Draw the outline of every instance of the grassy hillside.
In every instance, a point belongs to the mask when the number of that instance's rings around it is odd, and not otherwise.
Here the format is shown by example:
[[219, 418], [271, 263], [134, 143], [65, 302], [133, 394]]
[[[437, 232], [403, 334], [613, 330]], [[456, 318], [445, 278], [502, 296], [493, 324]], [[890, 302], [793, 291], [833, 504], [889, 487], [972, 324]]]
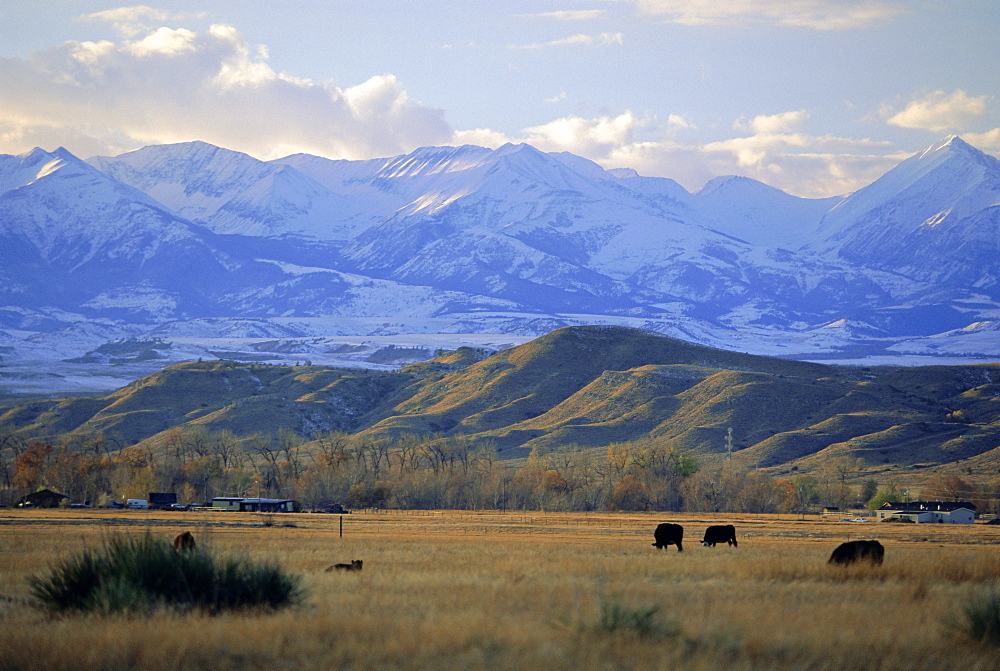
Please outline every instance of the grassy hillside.
[[957, 463], [995, 472], [1000, 452], [1000, 365], [904, 368], [830, 366], [729, 352], [692, 344], [642, 330], [613, 327], [569, 327], [493, 355], [466, 348], [394, 372], [237, 364], [218, 361], [175, 365], [101, 398], [36, 401], [15, 406], [0, 416], [0, 423], [27, 437], [52, 438], [59, 434], [104, 432], [130, 444], [149, 439], [170, 428], [187, 425], [228, 430], [239, 436], [285, 428], [307, 436], [334, 429], [378, 440], [406, 435], [464, 436], [497, 445], [503, 458], [523, 456], [534, 447], [549, 451], [652, 438], [710, 459], [727, 451], [726, 436], [731, 428], [736, 458], [750, 466], [813, 471], [836, 457], [862, 458], [872, 466], [922, 467]]
[[102, 398], [35, 402], [12, 408], [0, 417], [0, 425], [15, 426], [21, 435], [49, 439], [65, 433], [81, 435], [104, 433], [126, 444], [134, 444], [177, 426], [199, 425], [212, 430], [226, 429], [242, 436], [258, 432], [272, 433], [283, 427], [304, 435], [330, 430], [352, 431], [362, 425], [362, 418], [385, 399], [412, 382], [413, 377], [407, 374], [304, 366], [293, 367], [240, 364], [222, 361], [175, 364]]

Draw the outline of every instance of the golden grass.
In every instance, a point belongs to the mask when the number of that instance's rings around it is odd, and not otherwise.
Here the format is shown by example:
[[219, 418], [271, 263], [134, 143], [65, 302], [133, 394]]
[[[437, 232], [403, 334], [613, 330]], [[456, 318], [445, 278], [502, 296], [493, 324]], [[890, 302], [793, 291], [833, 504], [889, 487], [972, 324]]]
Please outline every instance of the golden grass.
[[[338, 537], [339, 516], [302, 514], [265, 517], [248, 514], [62, 510], [0, 513], [0, 594], [13, 599], [0, 601], [0, 669], [392, 669], [401, 668], [466, 669], [994, 669], [998, 651], [967, 641], [956, 627], [962, 605], [973, 595], [998, 584], [1000, 529], [986, 526], [856, 524], [778, 516], [579, 513], [382, 512], [344, 515], [344, 538]], [[67, 553], [100, 542], [110, 531], [149, 529], [168, 537], [189, 528], [201, 543], [263, 559], [278, 558], [286, 569], [303, 574], [308, 597], [303, 606], [275, 614], [248, 614], [214, 617], [156, 614], [144, 619], [77, 617], [53, 620], [18, 601], [29, 596], [25, 579]], [[831, 568], [825, 563], [835, 545], [850, 538], [879, 538], [887, 548], [882, 567]], [[641, 613], [656, 609], [654, 626], [647, 631], [609, 631], [600, 624], [601, 607], [610, 604]], [[684, 553], [652, 548], [652, 530], [660, 520], [684, 523], [687, 539]], [[704, 548], [697, 542], [707, 523], [736, 523], [740, 547]], [[328, 565], [363, 558], [363, 572], [325, 572]]]

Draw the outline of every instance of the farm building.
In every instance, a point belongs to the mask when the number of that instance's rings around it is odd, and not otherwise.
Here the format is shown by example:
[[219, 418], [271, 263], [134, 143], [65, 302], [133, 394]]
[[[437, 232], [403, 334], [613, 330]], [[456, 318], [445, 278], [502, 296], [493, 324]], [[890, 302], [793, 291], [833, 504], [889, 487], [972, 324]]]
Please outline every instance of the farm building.
[[20, 500], [19, 505], [23, 507], [30, 507], [55, 508], [59, 506], [63, 500], [70, 498], [66, 495], [49, 489], [42, 489], [25, 496]]
[[916, 501], [912, 502], [887, 502], [877, 511], [878, 521], [895, 520], [906, 520], [919, 523], [941, 523], [974, 524], [976, 513], [976, 506], [969, 501], [951, 502], [931, 502]]
[[233, 511], [240, 511], [240, 503], [245, 499], [242, 497], [216, 497], [212, 499], [211, 506], [214, 509]]
[[245, 512], [297, 512], [300, 508], [298, 502], [293, 500], [279, 499], [232, 497], [217, 497], [212, 500], [212, 509]]

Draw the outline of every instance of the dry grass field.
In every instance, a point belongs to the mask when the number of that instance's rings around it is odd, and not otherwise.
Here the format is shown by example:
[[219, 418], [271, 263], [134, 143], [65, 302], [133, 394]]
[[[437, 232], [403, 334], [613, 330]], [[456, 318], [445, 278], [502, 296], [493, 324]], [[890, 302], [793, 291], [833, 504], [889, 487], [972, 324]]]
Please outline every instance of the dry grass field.
[[[1000, 526], [865, 524], [779, 516], [577, 513], [371, 512], [343, 516], [344, 536], [339, 535], [340, 516], [311, 514], [272, 515], [84, 510], [0, 511], [0, 666], [1, 670], [274, 669], [907, 669], [998, 669], [1000, 649], [970, 640], [962, 630], [964, 604], [1000, 584]], [[303, 604], [281, 612], [210, 616], [155, 613], [140, 617], [77, 616], [54, 619], [27, 605], [28, 579], [75, 550], [95, 546], [114, 532], [144, 533], [148, 529], [167, 538], [189, 529], [202, 545], [279, 562], [302, 577], [307, 594]], [[828, 567], [831, 549], [843, 540], [876, 537], [887, 547], [882, 567]], [[652, 531], [660, 520], [685, 525], [685, 552], [652, 548]], [[706, 548], [697, 543], [708, 523], [735, 523], [741, 545]], [[362, 572], [325, 571], [331, 564], [363, 559]]]

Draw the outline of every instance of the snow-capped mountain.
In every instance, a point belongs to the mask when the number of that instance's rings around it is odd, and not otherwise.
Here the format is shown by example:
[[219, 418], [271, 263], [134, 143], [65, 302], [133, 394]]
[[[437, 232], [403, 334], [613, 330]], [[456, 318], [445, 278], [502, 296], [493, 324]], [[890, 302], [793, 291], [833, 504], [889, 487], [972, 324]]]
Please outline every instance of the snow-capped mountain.
[[996, 290], [1000, 271], [1000, 237], [996, 207], [1000, 205], [1000, 161], [979, 151], [957, 137], [952, 136], [907, 159], [874, 183], [847, 197], [824, 216], [814, 239], [806, 246], [816, 251], [834, 254], [855, 264], [889, 271], [910, 278], [942, 285]]
[[128, 318], [137, 321], [181, 315], [205, 299], [207, 286], [233, 287], [236, 264], [224, 251], [211, 245], [199, 228], [141, 192], [118, 182], [61, 149], [51, 153], [37, 149], [20, 157], [3, 157], [0, 200], [0, 297], [3, 303], [24, 308], [67, 308], [102, 317]]
[[745, 177], [726, 176], [712, 179], [696, 194], [697, 206], [707, 224], [714, 229], [756, 245], [774, 248], [796, 249], [815, 235], [816, 228], [825, 214], [841, 202], [844, 198], [805, 199], [792, 196], [774, 188]]
[[[401, 156], [363, 161], [330, 160], [302, 154], [268, 162], [199, 142], [158, 146], [83, 162], [64, 150], [0, 157], [0, 327], [40, 332], [87, 320], [120, 325], [123, 335], [190, 332], [207, 319], [254, 325], [254, 332], [271, 332], [260, 320], [307, 319], [343, 334], [499, 332], [533, 335], [570, 323], [612, 323], [645, 327], [719, 346], [796, 356], [843, 351], [882, 352], [903, 342], [918, 352], [914, 339], [935, 337], [932, 350], [947, 353], [952, 342], [975, 335], [981, 355], [999, 356], [984, 334], [1000, 315], [1000, 162], [953, 137], [905, 161], [870, 186], [843, 198], [801, 199], [746, 178], [719, 177], [692, 195], [670, 179], [643, 177], [630, 170], [607, 171], [580, 156], [544, 153], [528, 145], [429, 147]], [[18, 358], [18, 332], [8, 331], [0, 349], [7, 362]], [[274, 329], [298, 337], [321, 337], [314, 327], [300, 330]], [[161, 326], [190, 321], [191, 329]]]
[[151, 146], [116, 157], [96, 157], [89, 160], [91, 164], [115, 179], [141, 190], [181, 216], [205, 226], [215, 233], [267, 237], [294, 235], [323, 240], [345, 240], [378, 218], [365, 218], [367, 208], [361, 207], [349, 196], [341, 196], [315, 182], [291, 166], [265, 163], [243, 153], [222, 149], [200, 141], [175, 145]]

